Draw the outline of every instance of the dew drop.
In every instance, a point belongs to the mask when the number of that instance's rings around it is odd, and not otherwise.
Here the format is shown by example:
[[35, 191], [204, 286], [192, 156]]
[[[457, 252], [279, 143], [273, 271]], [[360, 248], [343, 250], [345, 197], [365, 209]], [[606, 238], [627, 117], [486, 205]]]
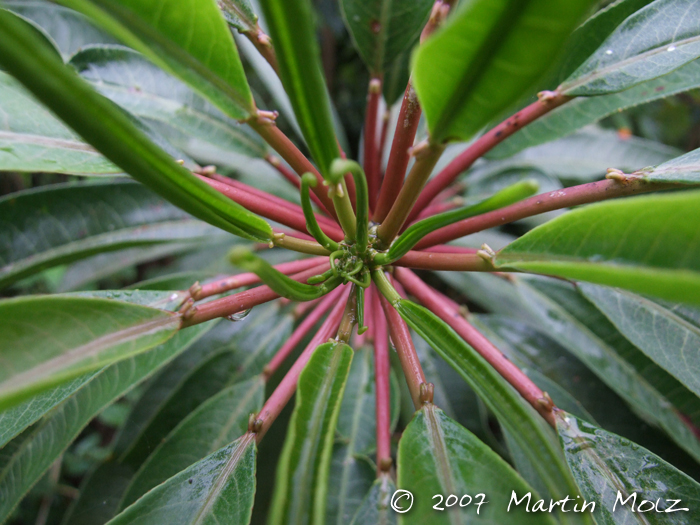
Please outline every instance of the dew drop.
[[242, 320], [246, 318], [250, 313], [252, 311], [252, 307], [250, 309], [227, 316], [227, 319], [233, 322], [237, 322]]
[[178, 294], [177, 293], [173, 293], [169, 298], [170, 301], [173, 301], [177, 299], [178, 298]]
[[605, 54], [608, 55], [612, 55], [613, 53], [613, 51], [609, 49], [607, 50], [606, 50]]
[[667, 48], [668, 53], [669, 52], [672, 52], [676, 50], [676, 46], [674, 45], [672, 45]]

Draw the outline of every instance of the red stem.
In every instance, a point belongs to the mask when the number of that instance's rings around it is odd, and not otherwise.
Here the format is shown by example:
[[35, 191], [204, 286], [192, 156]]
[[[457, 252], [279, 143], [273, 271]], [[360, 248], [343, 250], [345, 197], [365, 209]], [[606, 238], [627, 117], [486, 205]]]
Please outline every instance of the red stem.
[[437, 230], [427, 235], [416, 245], [416, 249], [422, 249], [439, 244], [443, 244], [458, 238], [525, 218], [550, 211], [613, 198], [680, 187], [674, 184], [649, 183], [639, 180], [632, 180], [620, 181], [612, 179], [607, 179], [537, 195], [503, 208], [461, 221]]
[[263, 371], [263, 376], [267, 379], [273, 374], [312, 328], [319, 322], [322, 317], [339, 299], [343, 292], [343, 289], [339, 287], [328, 294], [302, 322], [294, 331], [290, 337], [278, 351]]
[[[286, 206], [276, 206], [266, 199], [264, 199], [242, 188], [223, 183], [200, 175], [196, 175], [202, 180], [218, 191], [252, 212], [287, 226], [303, 233], [307, 233], [306, 222], [300, 206], [297, 210], [293, 210]], [[326, 223], [322, 224], [318, 223], [320, 227], [328, 236], [337, 241], [344, 239], [344, 235], [341, 229], [334, 225], [331, 229]]]
[[417, 410], [423, 405], [421, 398], [421, 385], [427, 383], [415, 350], [410, 334], [409, 328], [399, 314], [388, 301], [384, 298], [382, 294], [375, 294], [380, 296], [380, 300], [388, 323], [392, 341], [397, 352], [409, 389], [414, 405]]
[[333, 336], [339, 326], [350, 291], [350, 287], [346, 285], [335, 307], [304, 350], [263, 406], [256, 422], [256, 438], [259, 443], [276, 418], [289, 401], [294, 393], [301, 373], [316, 348]]
[[[287, 208], [295, 213], [304, 213], [300, 206], [277, 196], [248, 185], [240, 181], [216, 174], [213, 174], [209, 176], [215, 180], [247, 192], [266, 200], [275, 205]], [[315, 214], [316, 219], [319, 224], [331, 229], [338, 228], [337, 223], [331, 219], [327, 217]]]
[[[188, 310], [183, 319], [182, 328], [208, 321], [216, 318], [228, 316], [245, 311], [256, 306], [280, 297], [267, 286], [261, 286], [237, 293], [223, 298], [206, 303], [196, 305]], [[296, 274], [291, 278], [304, 283], [308, 278], [326, 271], [330, 268], [328, 262]]]
[[393, 139], [387, 167], [373, 217], [374, 222], [382, 222], [390, 210], [400, 191], [406, 172], [410, 158], [410, 149], [412, 148], [420, 119], [421, 108], [415, 91], [409, 79], [402, 103]]
[[312, 164], [291, 141], [276, 125], [272, 119], [259, 112], [259, 116], [251, 119], [247, 122], [296, 172], [301, 177], [305, 172], [310, 172], [316, 176], [318, 183], [313, 190], [320, 200], [327, 211], [335, 218], [337, 218], [334, 213], [335, 209], [331, 199], [327, 194], [326, 188], [323, 184], [323, 178], [316, 168]]
[[[287, 180], [298, 189], [301, 190], [301, 178], [291, 171], [282, 163], [280, 159], [273, 155], [268, 154], [264, 159], [272, 166]], [[310, 195], [311, 200], [318, 206], [321, 211], [330, 216], [330, 214], [315, 192], [311, 192]]]
[[[191, 295], [196, 301], [231, 290], [261, 282], [259, 277], [253, 273], [244, 273], [231, 276], [202, 285], [194, 291]], [[278, 264], [273, 267], [285, 275], [297, 273], [311, 268], [315, 268], [321, 265], [328, 258], [324, 257], [314, 257]]]
[[476, 254], [470, 253], [440, 253], [420, 251], [410, 251], [392, 264], [398, 266], [437, 271], [466, 271], [489, 272], [496, 271], [490, 262]]
[[411, 213], [409, 220], [414, 218], [443, 190], [478, 159], [504, 140], [523, 127], [572, 99], [557, 92], [544, 92], [538, 100], [515, 114], [486, 133], [477, 140], [451, 162], [437, 175], [427, 183]]
[[374, 209], [376, 205], [379, 189], [379, 183], [380, 173], [377, 138], [377, 125], [378, 109], [381, 96], [382, 83], [381, 78], [373, 77], [370, 81], [369, 85], [367, 106], [365, 115], [364, 134], [364, 146], [363, 150], [364, 158], [364, 168], [367, 178], [369, 202], [370, 209]]
[[550, 425], [555, 426], [554, 416], [552, 411], [554, 407], [548, 397], [517, 367], [484, 336], [462, 317], [452, 302], [426, 284], [410, 270], [398, 268], [394, 271], [396, 278], [426, 307], [448, 324], [492, 366], [496, 371], [518, 391], [525, 400], [529, 403], [547, 420]]
[[476, 254], [478, 250], [474, 248], [470, 248], [461, 246], [447, 245], [437, 245], [425, 249], [424, 252], [441, 253]]
[[382, 115], [381, 126], [381, 132], [379, 144], [377, 152], [378, 159], [377, 160], [377, 166], [379, 167], [380, 175], [381, 177], [381, 170], [383, 155], [384, 150], [388, 133], [388, 129], [391, 113], [390, 109], [386, 109]]
[[391, 438], [390, 431], [391, 427], [390, 398], [390, 364], [388, 346], [387, 322], [385, 317], [380, 311], [379, 294], [372, 294], [373, 308], [379, 313], [374, 320], [376, 333], [374, 341], [374, 349], [376, 392], [375, 404], [376, 408], [376, 436], [377, 446], [376, 455], [378, 474], [389, 471], [392, 463], [391, 454]]

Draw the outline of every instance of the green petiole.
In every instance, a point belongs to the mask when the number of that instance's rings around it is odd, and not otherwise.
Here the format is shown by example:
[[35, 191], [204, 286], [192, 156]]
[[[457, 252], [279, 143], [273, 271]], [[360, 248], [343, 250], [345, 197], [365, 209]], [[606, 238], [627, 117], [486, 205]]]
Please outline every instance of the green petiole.
[[316, 219], [311, 203], [310, 194], [310, 187], [316, 187], [317, 183], [316, 177], [312, 174], [308, 172], [301, 177], [301, 203], [303, 212], [306, 222], [307, 230], [321, 246], [331, 252], [337, 251], [339, 247], [338, 243], [329, 238], [321, 229]]
[[353, 176], [355, 182], [356, 198], [356, 222], [355, 233], [357, 249], [358, 254], [362, 255], [366, 252], [368, 241], [368, 216], [369, 212], [368, 195], [368, 188], [365, 174], [360, 165], [354, 161], [343, 159], [336, 159], [331, 163], [330, 170], [331, 180], [335, 183], [342, 181], [345, 173], [350, 172]]

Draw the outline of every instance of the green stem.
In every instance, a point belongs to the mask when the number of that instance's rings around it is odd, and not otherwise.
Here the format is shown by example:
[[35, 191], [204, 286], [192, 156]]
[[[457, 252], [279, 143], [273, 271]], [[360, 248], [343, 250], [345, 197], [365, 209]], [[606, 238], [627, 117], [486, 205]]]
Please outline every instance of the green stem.
[[316, 255], [329, 255], [329, 251], [321, 245], [314, 242], [290, 236], [283, 233], [275, 233], [271, 242], [275, 246], [280, 247], [301, 253]]
[[329, 193], [332, 197], [333, 204], [341, 227], [345, 233], [347, 242], [351, 242], [355, 240], [356, 230], [356, 220], [355, 215], [348, 193], [345, 181], [342, 179], [336, 183], [332, 183], [331, 189]]
[[306, 222], [306, 226], [308, 231], [318, 242], [322, 246], [331, 253], [339, 249], [338, 243], [329, 238], [322, 230], [317, 221], [311, 203], [309, 188], [317, 186], [317, 179], [312, 173], [308, 172], [302, 176], [301, 185], [301, 201], [302, 209]]
[[351, 291], [345, 309], [343, 316], [341, 320], [336, 339], [344, 343], [348, 343], [352, 334], [352, 330], [357, 322], [357, 294]]
[[356, 219], [356, 234], [355, 232], [358, 253], [363, 255], [366, 251], [368, 242], [368, 217], [369, 211], [367, 179], [362, 168], [357, 162], [344, 159], [335, 159], [331, 165], [330, 172], [332, 180], [341, 180], [345, 173], [351, 172], [355, 183], [357, 216]]
[[397, 304], [401, 300], [401, 296], [399, 294], [394, 288], [386, 276], [382, 269], [374, 269], [371, 273], [372, 280], [385, 298], [393, 305]]

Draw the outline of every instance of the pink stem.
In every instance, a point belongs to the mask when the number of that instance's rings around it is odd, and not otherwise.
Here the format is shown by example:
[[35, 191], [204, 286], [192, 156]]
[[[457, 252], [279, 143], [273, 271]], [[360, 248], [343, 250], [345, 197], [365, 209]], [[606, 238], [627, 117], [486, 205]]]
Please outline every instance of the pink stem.
[[[294, 316], [297, 320], [303, 316], [312, 309], [316, 307], [324, 298], [320, 298], [312, 301], [298, 303], [294, 308], [293, 313]], [[283, 298], [279, 300], [281, 301], [283, 300], [292, 302], [288, 300]]]
[[410, 149], [412, 148], [420, 119], [421, 108], [412, 85], [409, 79], [402, 103], [397, 123], [384, 179], [381, 185], [379, 196], [373, 216], [374, 222], [382, 222], [386, 217], [398, 195], [404, 179], [410, 158]]
[[396, 268], [395, 273], [396, 277], [421, 303], [444, 321], [451, 327], [489, 363], [495, 370], [519, 392], [523, 398], [535, 408], [551, 425], [556, 426], [552, 410], [554, 406], [546, 395], [517, 367], [484, 336], [462, 317], [451, 301], [425, 283], [409, 269]]
[[339, 299], [343, 292], [343, 289], [339, 287], [328, 294], [302, 322], [294, 331], [290, 337], [278, 351], [263, 371], [263, 376], [267, 379], [274, 373], [306, 335], [318, 322], [322, 317]]
[[471, 166], [475, 161], [518, 130], [572, 99], [557, 92], [544, 92], [538, 100], [515, 114], [486, 133], [472, 144], [426, 184], [408, 219], [410, 220], [414, 218], [443, 190], [450, 184], [463, 172]]
[[479, 251], [477, 249], [459, 246], [449, 245], [439, 245], [435, 246], [431, 246], [422, 251], [428, 252], [437, 253], [469, 254], [475, 254]]
[[[259, 197], [243, 189], [219, 182], [206, 177], [197, 175], [202, 180], [221, 193], [236, 202], [240, 204], [250, 211], [294, 229], [303, 233], [307, 232], [305, 219], [300, 206], [298, 211], [293, 211], [287, 207], [273, 205], [265, 199]], [[337, 241], [344, 239], [344, 235], [341, 229], [336, 226], [330, 229], [327, 225], [318, 224], [321, 228], [328, 236]]]
[[443, 244], [458, 238], [491, 228], [507, 224], [524, 218], [554, 210], [613, 198], [678, 187], [674, 184], [648, 183], [641, 180], [633, 180], [620, 181], [612, 179], [606, 179], [534, 196], [506, 207], [458, 222], [432, 232], [422, 239], [415, 247], [420, 250], [439, 244]]
[[375, 208], [379, 190], [379, 184], [380, 172], [378, 151], [377, 128], [378, 109], [381, 96], [382, 83], [381, 78], [375, 77], [370, 79], [368, 94], [368, 100], [365, 117], [364, 134], [364, 167], [367, 179], [369, 202], [369, 206], [372, 211]]
[[450, 210], [461, 206], [462, 204], [461, 199], [457, 198], [439, 202], [432, 204], [427, 207], [410, 223], [407, 222], [401, 230], [405, 230], [409, 225], [424, 219]]
[[[303, 212], [300, 206], [284, 199], [266, 192], [250, 186], [240, 181], [216, 174], [212, 174], [211, 178], [218, 181], [254, 195], [268, 201], [272, 204], [286, 208], [298, 214]], [[330, 229], [338, 227], [337, 223], [330, 218], [316, 214], [315, 216], [318, 223]]]
[[[243, 291], [208, 303], [199, 304], [191, 308], [184, 314], [182, 326], [183, 328], [221, 317], [225, 317], [245, 311], [256, 306], [280, 297], [267, 286], [261, 286], [252, 289]], [[330, 268], [327, 262], [294, 275], [291, 277], [300, 282], [304, 282], [312, 276], [323, 273]]]
[[421, 385], [427, 383], [412, 341], [409, 329], [405, 322], [400, 315], [386, 299], [380, 294], [375, 294], [380, 296], [380, 300], [388, 323], [392, 341], [397, 352], [411, 395], [414, 405], [417, 410], [423, 405], [421, 398]]
[[[261, 282], [259, 277], [253, 273], [243, 273], [237, 275], [231, 276], [202, 285], [198, 288], [190, 289], [192, 298], [196, 301], [231, 290]], [[311, 268], [315, 268], [321, 265], [328, 258], [322, 257], [313, 257], [279, 264], [274, 266], [277, 270], [286, 275], [297, 273]]]
[[391, 454], [391, 438], [390, 431], [391, 427], [390, 398], [390, 363], [388, 347], [387, 318], [381, 314], [379, 295], [375, 293], [372, 297], [374, 309], [379, 313], [374, 320], [376, 334], [374, 342], [375, 377], [376, 385], [376, 432], [377, 448], [376, 455], [378, 474], [389, 471], [392, 463]]
[[350, 286], [345, 286], [342, 294], [337, 303], [318, 331], [263, 406], [255, 423], [257, 442], [261, 440], [279, 414], [289, 401], [294, 393], [301, 373], [317, 347], [331, 338], [339, 326], [350, 291]]

